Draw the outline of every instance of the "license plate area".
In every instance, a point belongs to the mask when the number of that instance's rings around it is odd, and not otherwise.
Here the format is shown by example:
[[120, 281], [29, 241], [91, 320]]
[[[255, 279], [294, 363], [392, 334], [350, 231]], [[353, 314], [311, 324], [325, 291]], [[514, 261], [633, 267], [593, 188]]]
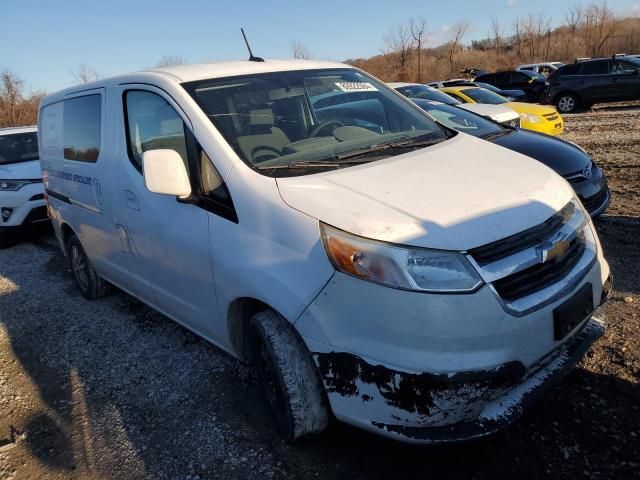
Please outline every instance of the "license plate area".
[[554, 327], [554, 336], [555, 340], [561, 340], [594, 311], [593, 294], [592, 283], [587, 283], [580, 288], [573, 296], [553, 311]]

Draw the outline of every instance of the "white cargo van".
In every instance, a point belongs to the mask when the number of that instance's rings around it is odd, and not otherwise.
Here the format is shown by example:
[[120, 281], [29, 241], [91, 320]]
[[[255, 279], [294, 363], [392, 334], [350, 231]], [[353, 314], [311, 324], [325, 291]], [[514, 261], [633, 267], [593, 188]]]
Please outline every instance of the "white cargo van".
[[19, 239], [20, 233], [32, 226], [48, 222], [40, 164], [38, 158], [37, 127], [13, 127], [0, 129], [0, 249], [9, 246]]
[[323, 430], [333, 412], [337, 419], [386, 436], [418, 443], [458, 440], [486, 435], [515, 420], [528, 402], [576, 363], [604, 329], [591, 315], [605, 295], [609, 271], [591, 221], [567, 182], [535, 160], [442, 126], [380, 81], [348, 65], [326, 62], [269, 60], [174, 66], [122, 76], [74, 87], [44, 98], [40, 108], [40, 152], [54, 228], [62, 250], [69, 256], [76, 283], [86, 298], [100, 297], [112, 283], [256, 368], [282, 434], [287, 440]]

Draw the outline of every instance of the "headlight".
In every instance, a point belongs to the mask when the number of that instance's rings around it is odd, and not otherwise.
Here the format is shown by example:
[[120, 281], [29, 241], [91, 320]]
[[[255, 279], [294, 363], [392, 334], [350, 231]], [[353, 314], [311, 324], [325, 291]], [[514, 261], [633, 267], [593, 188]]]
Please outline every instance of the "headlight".
[[414, 291], [463, 293], [474, 291], [482, 284], [481, 278], [461, 253], [388, 244], [352, 235], [321, 223], [321, 233], [325, 249], [330, 260], [338, 271], [369, 281], [392, 287]]
[[28, 180], [0, 180], [0, 191], [16, 191], [28, 184], [33, 183]]
[[522, 113], [524, 114], [520, 114], [521, 119], [530, 123], [539, 123], [541, 120], [540, 116], [532, 114], [526, 114]]

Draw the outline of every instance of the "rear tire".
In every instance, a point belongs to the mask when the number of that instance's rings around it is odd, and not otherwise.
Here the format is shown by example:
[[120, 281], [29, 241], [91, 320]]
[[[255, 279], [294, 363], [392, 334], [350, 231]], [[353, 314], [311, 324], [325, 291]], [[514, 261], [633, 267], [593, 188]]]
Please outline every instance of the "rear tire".
[[90, 300], [93, 300], [104, 296], [108, 294], [110, 290], [110, 285], [97, 274], [83, 248], [80, 241], [77, 236], [73, 235], [67, 240], [67, 252], [71, 269], [77, 286], [84, 297]]
[[579, 100], [577, 96], [571, 93], [566, 93], [559, 95], [556, 99], [555, 104], [558, 111], [562, 114], [571, 113], [577, 113], [580, 109], [580, 104]]
[[249, 327], [250, 359], [258, 374], [278, 429], [282, 437], [287, 441], [294, 441], [302, 437], [323, 431], [327, 426], [330, 416], [324, 389], [315, 364], [304, 342], [285, 319], [273, 311], [266, 310], [251, 317]]

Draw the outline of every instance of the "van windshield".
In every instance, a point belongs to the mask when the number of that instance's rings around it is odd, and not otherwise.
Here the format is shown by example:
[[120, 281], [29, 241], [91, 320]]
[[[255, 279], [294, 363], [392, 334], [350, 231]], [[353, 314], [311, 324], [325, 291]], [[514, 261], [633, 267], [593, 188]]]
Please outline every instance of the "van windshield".
[[276, 176], [312, 173], [319, 168], [337, 168], [405, 153], [410, 149], [422, 148], [448, 139], [452, 134], [383, 84], [355, 69], [326, 69], [293, 71], [259, 74], [191, 82], [184, 86], [238, 155], [248, 164], [266, 174]]
[[27, 133], [21, 133], [5, 135], [0, 135], [0, 164], [9, 164], [29, 161], [38, 160], [38, 145], [36, 132], [31, 132]]

